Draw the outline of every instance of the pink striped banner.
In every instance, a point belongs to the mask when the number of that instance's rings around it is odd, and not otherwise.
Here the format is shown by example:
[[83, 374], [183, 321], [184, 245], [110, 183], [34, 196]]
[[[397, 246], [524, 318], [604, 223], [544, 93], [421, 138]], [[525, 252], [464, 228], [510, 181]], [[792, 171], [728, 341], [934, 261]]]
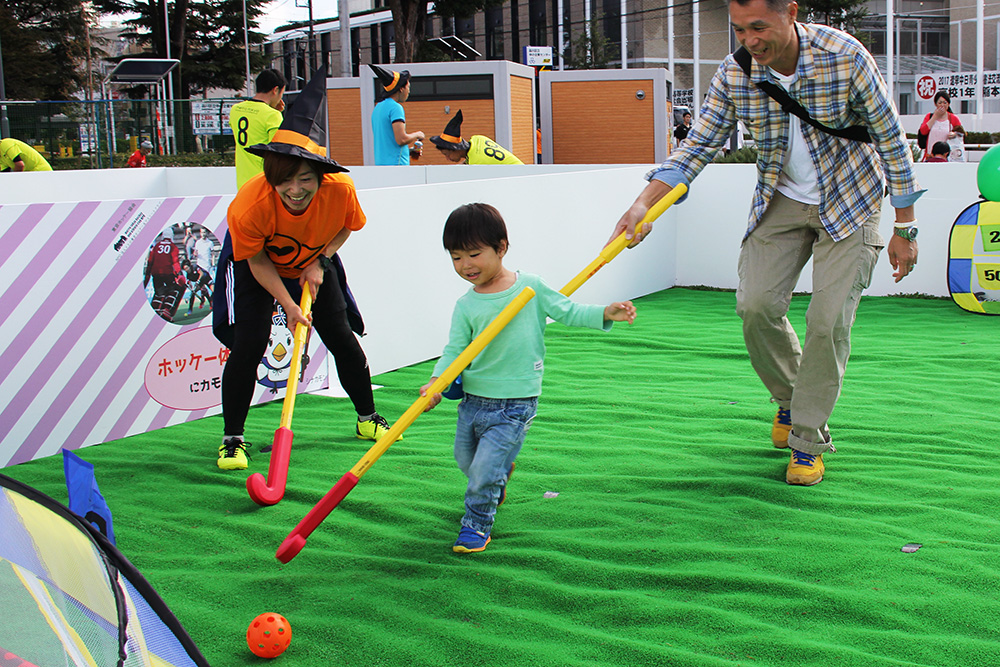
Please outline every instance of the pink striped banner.
[[[211, 312], [204, 303], [194, 312], [196, 297], [178, 283], [172, 290], [173, 313], [158, 312], [150, 303], [157, 283], [145, 270], [152, 246], [166, 238], [172, 241], [179, 260], [191, 259], [201, 226], [210, 231], [216, 256], [226, 229], [225, 216], [231, 197], [208, 196], [137, 200], [0, 206], [0, 332], [6, 349], [0, 357], [0, 394], [7, 398], [0, 408], [0, 468], [57, 453], [61, 447], [73, 449], [219, 413], [222, 346], [210, 335]], [[167, 400], [146, 388], [146, 370], [155, 379], [158, 362], [164, 373], [185, 372], [184, 381], [169, 387], [191, 387], [180, 401]], [[317, 340], [302, 391], [328, 387], [326, 352]], [[283, 397], [259, 386], [256, 401], [263, 402]], [[205, 433], [206, 445], [216, 442], [221, 434]], [[171, 350], [172, 358], [153, 358], [160, 350]], [[185, 340], [201, 347], [188, 351]], [[186, 409], [173, 409], [168, 405], [184, 405]], [[203, 357], [214, 362], [195, 363]], [[190, 315], [183, 309], [189, 300]]]

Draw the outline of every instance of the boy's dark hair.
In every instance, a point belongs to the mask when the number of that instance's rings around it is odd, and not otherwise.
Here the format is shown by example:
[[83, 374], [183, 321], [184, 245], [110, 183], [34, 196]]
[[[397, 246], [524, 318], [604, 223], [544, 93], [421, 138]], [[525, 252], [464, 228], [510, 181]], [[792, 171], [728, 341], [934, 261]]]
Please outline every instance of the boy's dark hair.
[[310, 168], [316, 175], [318, 180], [322, 183], [323, 175], [316, 162], [293, 155], [272, 152], [268, 151], [263, 157], [263, 171], [267, 182], [273, 186], [277, 186], [296, 175], [304, 164]]
[[947, 142], [939, 141], [933, 145], [931, 150], [931, 154], [934, 155], [948, 156], [952, 150], [950, 146]]
[[269, 92], [275, 88], [283, 89], [287, 87], [287, 82], [284, 76], [278, 70], [272, 69], [264, 69], [257, 77], [255, 81], [256, 93], [263, 93]]
[[450, 214], [445, 224], [442, 241], [445, 249], [450, 252], [457, 250], [469, 250], [479, 247], [488, 246], [499, 252], [505, 243], [509, 246], [506, 225], [499, 211], [491, 205], [483, 203], [471, 203], [459, 207]]

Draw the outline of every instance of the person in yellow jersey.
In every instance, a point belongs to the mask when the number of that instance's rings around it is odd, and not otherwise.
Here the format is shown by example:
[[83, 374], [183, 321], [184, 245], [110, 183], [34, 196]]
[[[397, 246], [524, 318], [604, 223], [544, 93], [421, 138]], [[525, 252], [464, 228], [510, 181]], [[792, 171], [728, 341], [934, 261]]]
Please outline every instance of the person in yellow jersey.
[[272, 69], [264, 69], [255, 80], [256, 93], [254, 97], [234, 105], [230, 112], [229, 121], [236, 143], [236, 153], [235, 162], [237, 177], [237, 188], [242, 187], [247, 180], [263, 171], [263, 159], [246, 151], [248, 146], [270, 142], [282, 121], [282, 112], [285, 108], [283, 97], [287, 83], [284, 77], [279, 71]]
[[469, 140], [463, 140], [461, 133], [461, 125], [463, 121], [462, 111], [458, 110], [454, 117], [450, 120], [442, 134], [433, 136], [429, 139], [449, 161], [459, 163], [464, 162], [471, 165], [501, 164], [514, 165], [520, 165], [524, 163], [510, 151], [484, 135], [472, 135]]
[[19, 140], [11, 138], [0, 139], [0, 172], [45, 171], [52, 171], [52, 167], [41, 154], [29, 145]]

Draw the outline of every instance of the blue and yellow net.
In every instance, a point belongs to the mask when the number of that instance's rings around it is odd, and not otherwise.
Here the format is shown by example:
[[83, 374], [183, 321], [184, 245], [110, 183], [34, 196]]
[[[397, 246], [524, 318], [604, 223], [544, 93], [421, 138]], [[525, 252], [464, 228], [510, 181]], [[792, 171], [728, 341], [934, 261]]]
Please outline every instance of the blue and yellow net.
[[9, 622], [0, 623], [0, 664], [32, 666], [69, 665], [75, 667], [208, 667], [205, 660], [163, 601], [130, 562], [105, 537], [58, 502], [4, 475], [0, 475], [0, 612]]
[[950, 236], [948, 274], [949, 290], [955, 303], [967, 311], [984, 314], [1000, 314], [1000, 202], [979, 201], [963, 210], [954, 223]]

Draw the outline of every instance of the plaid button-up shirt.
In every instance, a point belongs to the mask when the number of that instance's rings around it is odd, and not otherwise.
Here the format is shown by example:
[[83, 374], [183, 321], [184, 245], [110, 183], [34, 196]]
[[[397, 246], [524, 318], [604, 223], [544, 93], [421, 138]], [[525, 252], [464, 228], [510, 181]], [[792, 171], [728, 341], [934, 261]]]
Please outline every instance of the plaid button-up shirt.
[[[819, 215], [826, 229], [837, 242], [849, 236], [879, 209], [887, 183], [893, 207], [907, 208], [922, 194], [914, 175], [911, 151], [881, 75], [870, 53], [854, 38], [844, 32], [820, 25], [795, 23], [799, 38], [798, 78], [788, 91], [821, 124], [838, 128], [861, 124], [868, 128], [873, 144], [838, 138], [802, 122], [802, 132], [818, 176], [820, 195]], [[731, 55], [724, 60], [714, 76], [697, 121], [680, 147], [665, 161], [646, 176], [670, 184], [690, 184], [726, 142], [740, 119], [754, 140], [758, 150], [758, 180], [752, 202], [747, 235], [756, 227], [775, 191], [788, 149], [789, 117], [778, 103], [754, 85], [754, 81], [777, 81], [770, 69], [752, 61], [749, 79]]]

